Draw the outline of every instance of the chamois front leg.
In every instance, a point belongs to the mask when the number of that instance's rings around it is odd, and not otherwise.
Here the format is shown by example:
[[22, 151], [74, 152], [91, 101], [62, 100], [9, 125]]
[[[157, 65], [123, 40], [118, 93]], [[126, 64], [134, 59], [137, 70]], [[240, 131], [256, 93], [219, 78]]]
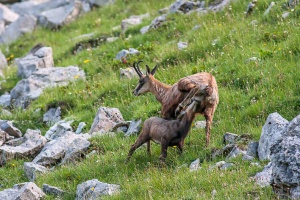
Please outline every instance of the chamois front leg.
[[165, 158], [166, 160], [167, 155], [168, 141], [164, 140], [162, 140], [161, 143], [161, 152], [160, 159], [161, 163], [165, 163]]
[[184, 142], [183, 138], [178, 145], [179, 153], [180, 154], [182, 154], [183, 150]]

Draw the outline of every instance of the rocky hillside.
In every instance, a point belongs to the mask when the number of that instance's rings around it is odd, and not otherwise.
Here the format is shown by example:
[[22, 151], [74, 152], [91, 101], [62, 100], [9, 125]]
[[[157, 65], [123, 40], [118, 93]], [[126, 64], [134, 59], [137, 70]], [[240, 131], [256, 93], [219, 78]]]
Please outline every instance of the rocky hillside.
[[[300, 199], [300, 164], [299, 160], [300, 138], [300, 73], [298, 61], [299, 50], [299, 1], [255, 1], [249, 2], [225, 0], [221, 1], [154, 0], [150, 1], [88, 0], [40, 0], [18, 1], [0, 0], [0, 106], [0, 199], [201, 199], [272, 199], [283, 198]], [[201, 72], [210, 72], [217, 80], [220, 100], [213, 120], [210, 146], [205, 146], [205, 119], [202, 115], [197, 116], [185, 141], [183, 153], [179, 155], [176, 147], [169, 147], [165, 166], [159, 162], [160, 146], [153, 143], [151, 147], [152, 155], [147, 155], [144, 146], [137, 150], [128, 163], [124, 163], [129, 150], [143, 126], [143, 121], [153, 116], [160, 116], [161, 105], [151, 93], [135, 97], [132, 92], [138, 83], [138, 76], [132, 65], [139, 60], [144, 60], [140, 65], [143, 74], [147, 64], [151, 69], [158, 64], [155, 76], [159, 81], [171, 85], [186, 76]]]

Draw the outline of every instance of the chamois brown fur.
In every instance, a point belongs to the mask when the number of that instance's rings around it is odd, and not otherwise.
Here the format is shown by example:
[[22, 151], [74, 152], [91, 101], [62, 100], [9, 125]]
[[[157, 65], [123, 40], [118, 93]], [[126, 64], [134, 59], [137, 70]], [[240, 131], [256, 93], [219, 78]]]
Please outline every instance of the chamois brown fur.
[[163, 83], [154, 78], [154, 74], [157, 68], [157, 65], [150, 72], [150, 68], [146, 65], [147, 70], [146, 75], [142, 73], [138, 65], [141, 61], [137, 62], [139, 63], [134, 63], [133, 67], [139, 76], [139, 83], [133, 91], [134, 95], [138, 96], [147, 92], [151, 92], [162, 105], [161, 112], [162, 117], [166, 119], [175, 119], [180, 112], [185, 107], [189, 104], [192, 97], [198, 95], [199, 91], [204, 91], [209, 95], [201, 102], [201, 106], [198, 106], [196, 113], [199, 113], [205, 116], [206, 122], [206, 146], [208, 146], [210, 142], [210, 134], [211, 126], [215, 110], [219, 101], [218, 90], [217, 83], [215, 78], [212, 74], [205, 72], [195, 74], [185, 77], [181, 79], [176, 83], [171, 86]]
[[127, 163], [135, 150], [143, 144], [147, 142], [147, 151], [150, 155], [150, 140], [161, 144], [161, 150], [160, 161], [164, 162], [167, 155], [167, 150], [168, 146], [177, 146], [181, 153], [182, 152], [184, 139], [187, 135], [190, 129], [193, 120], [195, 116], [196, 109], [199, 104], [199, 100], [193, 100], [191, 104], [187, 108], [183, 114], [181, 119], [169, 120], [157, 117], [152, 117], [146, 120], [144, 123], [142, 131], [137, 140], [131, 147], [126, 161]]

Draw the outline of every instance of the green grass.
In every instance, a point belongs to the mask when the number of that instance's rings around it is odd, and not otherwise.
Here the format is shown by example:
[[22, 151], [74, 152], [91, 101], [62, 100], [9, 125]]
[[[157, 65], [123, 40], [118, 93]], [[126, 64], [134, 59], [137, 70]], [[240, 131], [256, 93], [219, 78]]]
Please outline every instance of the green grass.
[[[119, 135], [113, 138], [107, 136], [92, 139], [91, 150], [96, 149], [98, 153], [76, 164], [58, 167], [52, 172], [38, 177], [36, 182], [40, 187], [45, 183], [62, 188], [68, 192], [63, 199], [74, 199], [77, 184], [92, 179], [121, 185], [122, 193], [103, 199], [211, 199], [213, 190], [217, 190], [216, 199], [275, 199], [270, 187], [260, 188], [249, 178], [263, 168], [253, 166], [239, 158], [233, 160], [235, 167], [227, 171], [209, 170], [209, 166], [222, 159], [210, 160], [211, 149], [223, 147], [222, 138], [225, 132], [240, 134], [249, 133], [255, 141], [260, 138], [261, 129], [269, 113], [277, 112], [289, 121], [300, 113], [300, 68], [298, 60], [300, 52], [299, 43], [299, 10], [297, 6], [288, 18], [282, 19], [281, 14], [285, 11], [279, 7], [283, 2], [277, 2], [277, 8], [272, 10], [266, 18], [262, 16], [270, 1], [259, 2], [254, 14], [245, 19], [244, 14], [248, 2], [235, 2], [221, 12], [204, 15], [192, 14], [188, 15], [174, 14], [168, 16], [168, 21], [162, 26], [143, 35], [139, 34], [140, 28], [151, 23], [152, 19], [158, 15], [158, 9], [168, 6], [175, 1], [163, 1], [153, 0], [146, 3], [142, 1], [117, 1], [116, 4], [95, 9], [81, 17], [73, 23], [55, 31], [39, 28], [9, 46], [9, 52], [4, 51], [5, 47], [0, 47], [6, 56], [23, 57], [37, 42], [53, 48], [55, 66], [64, 66], [75, 65], [84, 70], [87, 76], [86, 80], [79, 80], [64, 87], [48, 89], [25, 110], [11, 109], [12, 116], [0, 115], [1, 119], [14, 120], [15, 125], [25, 133], [26, 129], [40, 129], [44, 135], [50, 127], [41, 121], [44, 114], [50, 106], [61, 106], [63, 118], [74, 119], [73, 126], [75, 130], [79, 122], [83, 121], [87, 124], [85, 131], [89, 130], [98, 108], [102, 106], [119, 108], [125, 120], [140, 119], [144, 120], [152, 116], [159, 115], [160, 106], [153, 95], [149, 94], [138, 97], [133, 96], [132, 92], [138, 80], [120, 79], [119, 69], [128, 67], [136, 60], [143, 59], [142, 67], [145, 63], [152, 67], [159, 65], [155, 77], [163, 82], [172, 84], [184, 76], [203, 71], [211, 72], [217, 79], [219, 89], [220, 101], [214, 117], [210, 148], [205, 148], [205, 130], [193, 129], [187, 138], [183, 155], [178, 155], [176, 149], [169, 148], [166, 168], [160, 168], [158, 160], [160, 149], [158, 145], [152, 144], [152, 156], [147, 156], [145, 148], [137, 150], [129, 163], [125, 166], [124, 161], [132, 143], [136, 140], [136, 136], [126, 137]], [[138, 26], [130, 28], [113, 43], [102, 43], [97, 47], [73, 55], [72, 50], [77, 42], [87, 42], [71, 39], [84, 34], [95, 32], [95, 38], [105, 36], [119, 36], [120, 30], [113, 31], [112, 28], [120, 24], [121, 20], [132, 15], [138, 15], [150, 12], [151, 17]], [[10, 188], [14, 184], [27, 181], [23, 171], [24, 160], [13, 160], [0, 169], [0, 182], [4, 188]], [[17, 68], [11, 64], [6, 71], [6, 82], [1, 84], [1, 94], [11, 90], [19, 79], [16, 75]], [[128, 65], [114, 60], [117, 52], [131, 47], [138, 49], [141, 53], [128, 59]], [[189, 172], [188, 165], [198, 158], [202, 160], [202, 168], [196, 172]], [[180, 51], [176, 48], [179, 41], [188, 41], [188, 48]], [[259, 61], [248, 61], [252, 57], [258, 57]], [[196, 25], [202, 25], [198, 30], [191, 30]], [[203, 120], [203, 116], [198, 116], [196, 120]], [[56, 199], [48, 195], [47, 199]], [[256, 24], [250, 24], [256, 19]], [[130, 35], [130, 40], [126, 39]]]

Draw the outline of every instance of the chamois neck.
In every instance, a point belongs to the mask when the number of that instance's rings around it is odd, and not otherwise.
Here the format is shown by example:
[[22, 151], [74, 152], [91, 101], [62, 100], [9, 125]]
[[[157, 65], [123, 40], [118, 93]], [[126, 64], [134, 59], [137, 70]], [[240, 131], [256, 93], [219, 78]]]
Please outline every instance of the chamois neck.
[[152, 86], [150, 92], [154, 94], [157, 100], [161, 103], [162, 103], [164, 98], [166, 98], [167, 91], [172, 87], [168, 85], [159, 81], [152, 76], [151, 78], [151, 82]]
[[195, 117], [195, 113], [190, 114], [186, 113], [183, 118], [182, 118], [180, 122], [179, 129], [181, 130], [180, 133], [182, 138], [185, 138], [187, 135], [191, 127], [193, 121]]

